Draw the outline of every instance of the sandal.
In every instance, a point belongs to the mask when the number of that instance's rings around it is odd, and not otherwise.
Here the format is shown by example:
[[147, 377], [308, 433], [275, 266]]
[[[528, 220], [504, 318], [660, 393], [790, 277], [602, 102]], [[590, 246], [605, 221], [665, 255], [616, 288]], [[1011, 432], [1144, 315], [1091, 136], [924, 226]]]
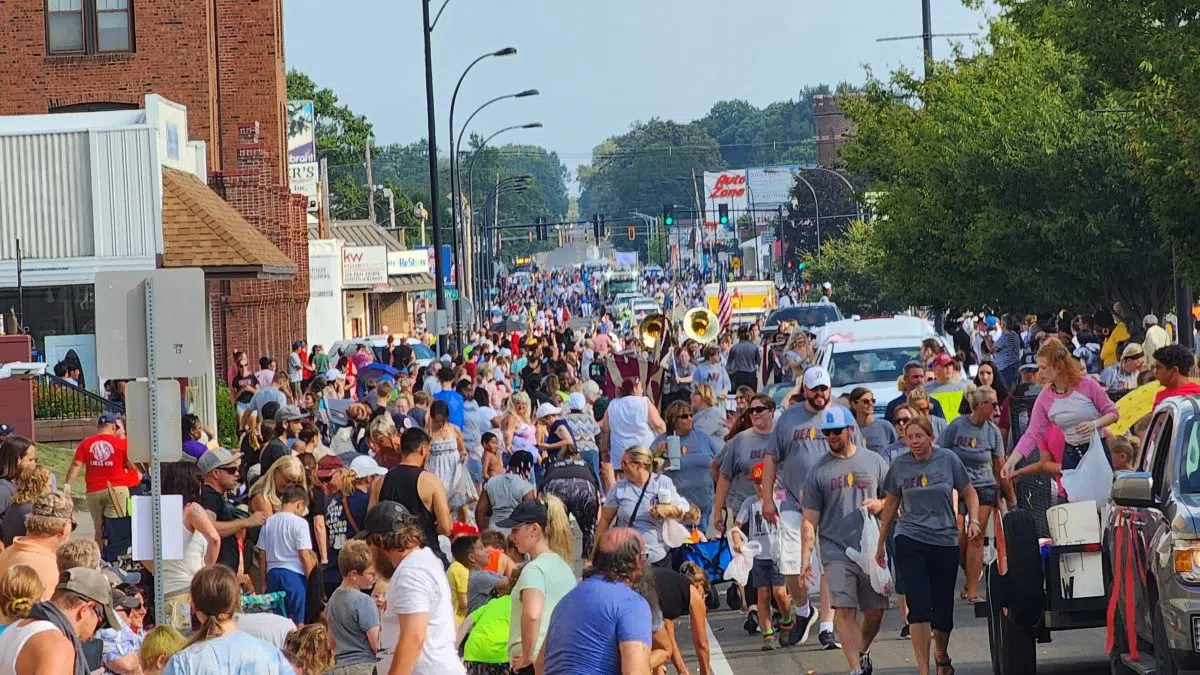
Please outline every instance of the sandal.
[[936, 661], [936, 668], [939, 675], [955, 675], [955, 670], [950, 659], [948, 658], [943, 661]]
[[971, 605], [987, 602], [987, 601], [984, 597], [977, 595], [972, 595], [964, 598], [968, 604], [973, 604]]

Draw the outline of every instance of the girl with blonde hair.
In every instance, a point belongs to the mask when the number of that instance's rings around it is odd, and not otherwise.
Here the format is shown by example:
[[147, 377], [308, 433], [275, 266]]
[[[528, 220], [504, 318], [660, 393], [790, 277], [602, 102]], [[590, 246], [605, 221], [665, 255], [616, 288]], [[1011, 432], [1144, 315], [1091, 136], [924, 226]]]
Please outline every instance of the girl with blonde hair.
[[32, 606], [40, 601], [45, 591], [44, 585], [36, 570], [25, 564], [16, 564], [6, 569], [0, 576], [0, 633], [10, 624], [27, 617]]
[[281, 506], [280, 494], [288, 485], [297, 485], [309, 490], [303, 465], [297, 457], [289, 455], [281, 458], [272, 464], [265, 475], [256, 482], [251, 490], [251, 507], [253, 512], [262, 512], [268, 516], [274, 514]]
[[25, 523], [25, 517], [32, 512], [32, 502], [40, 495], [49, 491], [50, 487], [50, 471], [44, 466], [37, 465], [21, 470], [16, 480], [16, 490], [9, 507], [4, 513], [3, 518], [0, 522], [0, 532], [3, 532], [3, 543], [5, 547], [11, 546], [14, 539], [19, 536], [24, 536], [26, 532]]
[[143, 639], [140, 647], [139, 654], [143, 675], [160, 675], [164, 670], [169, 659], [185, 647], [187, 643], [187, 639], [175, 629], [166, 625], [159, 625], [148, 632]]
[[298, 675], [323, 675], [333, 669], [334, 661], [334, 643], [328, 628], [319, 622], [289, 632], [285, 639], [285, 649]]

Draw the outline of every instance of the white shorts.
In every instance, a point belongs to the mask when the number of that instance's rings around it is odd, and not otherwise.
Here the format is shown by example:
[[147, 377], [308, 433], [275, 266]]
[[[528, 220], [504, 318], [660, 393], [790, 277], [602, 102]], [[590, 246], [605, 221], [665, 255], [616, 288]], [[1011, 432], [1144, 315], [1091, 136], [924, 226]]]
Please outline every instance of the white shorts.
[[802, 530], [803, 516], [801, 512], [795, 511], [781, 511], [778, 515], [779, 530], [777, 551], [772, 551], [777, 566], [781, 574], [788, 576], [800, 575], [803, 571], [803, 559]]

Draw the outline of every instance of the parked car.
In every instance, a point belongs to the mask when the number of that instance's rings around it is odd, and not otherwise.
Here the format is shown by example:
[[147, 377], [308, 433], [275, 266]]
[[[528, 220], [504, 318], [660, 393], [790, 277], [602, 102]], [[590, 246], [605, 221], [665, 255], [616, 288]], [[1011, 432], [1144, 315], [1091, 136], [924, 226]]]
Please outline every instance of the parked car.
[[[383, 349], [387, 346], [387, 335], [376, 335], [346, 340], [340, 340], [333, 343], [329, 348], [328, 352], [334, 361], [339, 357], [352, 355], [356, 350], [358, 344], [365, 344], [372, 349], [373, 358], [378, 361], [383, 361]], [[417, 338], [406, 338], [406, 342], [413, 350], [413, 357], [416, 368], [427, 366], [436, 358], [435, 353]]]
[[[1120, 556], [1110, 564], [1116, 576], [1111, 586], [1118, 595], [1113, 648], [1110, 659], [1112, 673], [1155, 673], [1162, 675], [1200, 672], [1200, 397], [1184, 396], [1167, 398], [1155, 409], [1135, 472], [1121, 472], [1113, 482], [1112, 506], [1104, 523], [1105, 548]], [[1124, 629], [1127, 621], [1132, 621], [1141, 658], [1135, 662], [1128, 655], [1131, 650]]]
[[768, 314], [763, 329], [763, 334], [778, 332], [778, 324], [783, 321], [793, 322], [804, 328], [813, 329], [819, 328], [829, 323], [842, 321], [843, 317], [837, 305], [832, 303], [805, 303], [774, 309]]

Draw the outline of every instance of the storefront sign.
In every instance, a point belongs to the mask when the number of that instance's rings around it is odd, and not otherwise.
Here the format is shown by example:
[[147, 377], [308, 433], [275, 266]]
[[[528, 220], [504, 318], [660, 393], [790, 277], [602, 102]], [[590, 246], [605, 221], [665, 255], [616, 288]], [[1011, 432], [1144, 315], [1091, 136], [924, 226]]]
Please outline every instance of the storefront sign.
[[342, 283], [344, 287], [369, 287], [381, 284], [387, 284], [387, 249], [383, 246], [373, 246], [369, 247], [343, 247], [342, 252]]
[[[705, 209], [706, 215], [706, 225], [718, 228], [717, 238], [721, 241], [737, 241], [736, 224], [738, 217], [746, 213], [749, 203], [746, 170], [733, 170], [721, 172], [704, 172], [704, 193], [706, 197]], [[730, 215], [728, 222], [722, 225], [717, 222], [720, 204], [726, 205]]]
[[287, 102], [288, 122], [288, 164], [307, 163], [316, 162], [315, 141], [315, 119], [314, 102], [310, 100], [291, 100]]
[[387, 276], [411, 275], [425, 273], [432, 273], [429, 263], [431, 258], [426, 250], [408, 250], [404, 251], [391, 251], [387, 253]]
[[334, 255], [309, 255], [310, 276], [310, 298], [334, 298], [338, 291], [338, 258]]
[[289, 188], [291, 192], [305, 195], [308, 200], [307, 210], [311, 213], [317, 211], [318, 203], [319, 165], [316, 161], [307, 163], [294, 163], [289, 165]]

